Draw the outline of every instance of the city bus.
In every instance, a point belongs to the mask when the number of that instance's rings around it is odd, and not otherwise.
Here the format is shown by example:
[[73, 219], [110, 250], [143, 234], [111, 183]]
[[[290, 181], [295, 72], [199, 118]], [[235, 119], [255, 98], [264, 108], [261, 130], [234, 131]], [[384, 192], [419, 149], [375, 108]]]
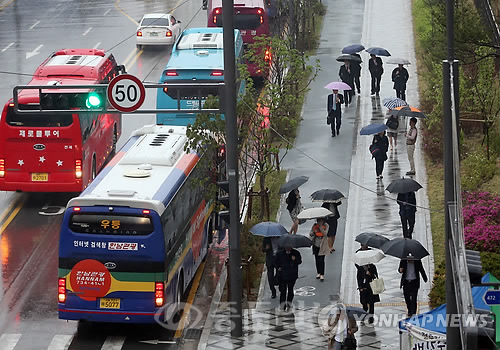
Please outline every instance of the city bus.
[[[250, 44], [254, 43], [257, 36], [270, 36], [270, 14], [275, 12], [274, 7], [269, 5], [265, 0], [234, 0], [234, 24], [235, 28], [240, 30], [245, 48]], [[222, 28], [223, 24], [222, 5], [222, 0], [208, 0], [207, 19], [207, 27], [218, 27]], [[259, 69], [256, 64], [247, 62], [249, 72], [252, 77], [261, 77], [266, 74]], [[266, 52], [261, 54], [263, 59], [270, 59], [269, 52]]]
[[[223, 28], [192, 28], [184, 31], [173, 47], [171, 56], [160, 78], [160, 84], [205, 82], [215, 83], [224, 81]], [[189, 88], [175, 89], [166, 87], [157, 91], [157, 109], [178, 109], [177, 95], [180, 91], [180, 109], [199, 109], [199, 91], [195, 88]], [[186, 126], [194, 123], [197, 113], [180, 112], [173, 114], [157, 113], [157, 125], [177, 125]], [[243, 63], [243, 41], [239, 30], [235, 30], [235, 49], [236, 65]], [[213, 89], [202, 91], [202, 105], [209, 95], [218, 96], [218, 91]], [[245, 81], [237, 81], [237, 97], [245, 94]], [[235, 70], [238, 76], [238, 69]]]
[[139, 323], [168, 322], [179, 310], [181, 299], [202, 261], [206, 257], [216, 218], [214, 201], [206, 197], [201, 179], [206, 178], [212, 179], [213, 173], [205, 161], [199, 161], [206, 156], [184, 150], [187, 141], [186, 127], [149, 125], [134, 132], [129, 140], [80, 196], [69, 200], [60, 230], [59, 253], [58, 308], [60, 319], [98, 322]]
[[[81, 192], [96, 176], [105, 163], [114, 153], [118, 139], [121, 133], [121, 113], [106, 113], [84, 114], [72, 113], [70, 109], [66, 114], [47, 113], [17, 113], [12, 99], [4, 105], [0, 122], [0, 190], [7, 191], [48, 192]], [[51, 54], [37, 69], [28, 85], [46, 85], [50, 86], [103, 84], [109, 82], [115, 76], [124, 72], [124, 67], [117, 64], [113, 55], [99, 49], [64, 49]], [[38, 89], [25, 89], [18, 92], [18, 110], [40, 110], [40, 95]]]

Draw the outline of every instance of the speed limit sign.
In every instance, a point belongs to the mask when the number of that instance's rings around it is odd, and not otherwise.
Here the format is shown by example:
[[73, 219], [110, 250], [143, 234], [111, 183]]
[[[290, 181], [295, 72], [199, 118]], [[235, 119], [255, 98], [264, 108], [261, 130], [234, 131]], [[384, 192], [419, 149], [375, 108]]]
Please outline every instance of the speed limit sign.
[[145, 88], [141, 81], [135, 76], [128, 74], [121, 74], [112, 79], [107, 88], [109, 102], [113, 107], [122, 112], [132, 112], [139, 108], [143, 103], [145, 99]]

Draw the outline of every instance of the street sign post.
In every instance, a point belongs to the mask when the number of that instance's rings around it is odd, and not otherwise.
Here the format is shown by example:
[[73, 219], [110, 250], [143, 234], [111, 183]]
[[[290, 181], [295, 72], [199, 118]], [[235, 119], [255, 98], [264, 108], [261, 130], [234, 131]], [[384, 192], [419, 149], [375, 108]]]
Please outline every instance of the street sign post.
[[483, 298], [486, 304], [489, 305], [500, 305], [500, 290], [489, 290], [484, 294]]
[[108, 86], [108, 99], [111, 105], [116, 109], [122, 112], [131, 112], [137, 110], [143, 103], [145, 99], [145, 88], [141, 81], [135, 76], [128, 74], [121, 74], [112, 79]]

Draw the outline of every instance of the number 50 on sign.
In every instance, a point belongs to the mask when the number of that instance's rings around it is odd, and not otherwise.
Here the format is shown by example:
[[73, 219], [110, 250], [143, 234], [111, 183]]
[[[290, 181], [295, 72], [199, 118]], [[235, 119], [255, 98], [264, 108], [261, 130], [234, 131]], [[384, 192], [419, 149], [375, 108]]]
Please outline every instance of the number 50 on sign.
[[137, 110], [143, 103], [145, 99], [145, 88], [141, 81], [135, 76], [128, 74], [121, 74], [114, 78], [108, 85], [108, 100], [113, 107], [122, 112], [131, 112]]

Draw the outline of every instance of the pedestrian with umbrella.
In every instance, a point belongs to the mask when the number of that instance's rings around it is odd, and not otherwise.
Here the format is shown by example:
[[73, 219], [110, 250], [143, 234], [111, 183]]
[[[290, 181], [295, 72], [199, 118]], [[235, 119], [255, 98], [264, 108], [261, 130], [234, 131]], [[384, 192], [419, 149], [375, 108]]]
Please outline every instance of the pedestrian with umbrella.
[[389, 109], [387, 113], [388, 117], [386, 124], [388, 128], [387, 133], [389, 139], [390, 147], [391, 152], [397, 145], [397, 134], [399, 126], [399, 118], [391, 114]]
[[384, 72], [382, 59], [374, 54], [370, 54], [369, 65], [369, 69], [371, 76], [371, 95], [373, 96], [374, 95], [379, 96], [381, 78]]
[[337, 304], [328, 311], [328, 319], [322, 326], [323, 335], [328, 339], [328, 350], [355, 350], [357, 347], [357, 342], [354, 334], [358, 331], [358, 327], [354, 317], [349, 317], [348, 311], [345, 305], [341, 304]]
[[398, 271], [402, 274], [400, 284], [400, 288], [403, 288], [403, 292], [405, 300], [407, 307], [407, 316], [410, 317], [417, 313], [417, 304], [418, 290], [420, 286], [420, 278], [421, 276], [426, 284], [428, 280], [426, 273], [420, 259], [412, 259], [410, 255], [407, 259], [402, 259], [400, 262]]
[[280, 310], [289, 311], [291, 308], [294, 296], [294, 286], [298, 277], [298, 267], [302, 262], [301, 255], [298, 250], [292, 248], [292, 244], [288, 241], [284, 246], [284, 250], [279, 250], [276, 256], [276, 263], [277, 273], [276, 278], [278, 282], [280, 294]]
[[392, 72], [392, 81], [394, 82], [394, 86], [393, 87], [396, 91], [396, 97], [402, 99], [402, 100], [406, 100], [405, 89], [406, 91], [406, 85], [409, 78], [409, 76], [408, 72], [406, 68], [404, 68], [403, 64], [398, 64], [398, 68], [397, 66]]
[[300, 194], [298, 188], [303, 184], [308, 181], [309, 177], [305, 176], [300, 176], [290, 180], [286, 183], [280, 187], [279, 194], [289, 192], [288, 196], [286, 200], [288, 210], [293, 223], [289, 233], [296, 234], [298, 229], [299, 221], [297, 216], [302, 209], [302, 205], [300, 199]]
[[410, 120], [410, 127], [409, 131], [405, 134], [406, 137], [407, 153], [410, 166], [410, 170], [405, 174], [407, 175], [415, 175], [415, 166], [414, 159], [415, 145], [417, 140], [417, 136], [418, 134], [416, 126], [417, 120], [414, 116]]
[[312, 227], [309, 236], [312, 242], [312, 251], [315, 258], [315, 261], [317, 273], [316, 279], [320, 279], [321, 283], [324, 281], [325, 267], [325, 256], [330, 254], [330, 250], [328, 246], [328, 241], [327, 237], [329, 225], [324, 218], [318, 218], [316, 222]]
[[339, 76], [342, 81], [343, 82], [350, 86], [352, 88], [349, 90], [344, 90], [344, 99], [345, 107], [346, 107], [352, 102], [352, 98], [354, 85], [354, 73], [351, 66], [351, 62], [348, 60], [344, 60], [344, 64], [340, 66], [339, 72]]
[[335, 251], [334, 246], [338, 225], [338, 220], [341, 216], [337, 207], [343, 203], [339, 200], [338, 202], [324, 202], [321, 207], [328, 209], [334, 214], [329, 216], [326, 219], [329, 227], [327, 236], [328, 240], [328, 244], [330, 252], [331, 253]]
[[339, 95], [338, 89], [333, 89], [331, 94], [328, 95], [327, 100], [327, 124], [329, 124], [331, 128], [332, 137], [335, 137], [339, 133], [341, 125], [341, 121], [342, 113], [341, 107], [344, 102], [344, 98], [340, 93]]
[[384, 162], [388, 159], [387, 154], [389, 143], [387, 136], [385, 135], [385, 131], [383, 131], [374, 135], [370, 149], [372, 156], [375, 160], [376, 166], [376, 176], [377, 180], [384, 178], [382, 174], [384, 167]]
[[415, 192], [411, 191], [410, 192], [398, 193], [397, 200], [399, 207], [399, 213], [402, 225], [403, 237], [406, 238], [412, 239], [412, 234], [414, 229], [415, 221], [415, 217], [417, 209], [416, 204], [416, 199]]
[[[380, 302], [380, 298], [378, 294], [374, 294], [370, 284], [373, 280], [378, 278], [378, 272], [376, 266], [372, 262], [378, 261], [383, 258], [383, 254], [378, 256], [375, 252], [372, 256], [373, 261], [369, 259], [363, 262], [366, 264], [361, 265], [355, 264], [357, 271], [357, 275], [356, 275], [358, 287], [360, 298], [360, 302], [363, 306], [363, 310], [368, 312], [369, 316], [368, 323], [373, 323], [374, 306], [376, 302]], [[361, 244], [361, 246], [356, 252], [356, 254], [366, 252], [371, 250], [368, 246]]]

